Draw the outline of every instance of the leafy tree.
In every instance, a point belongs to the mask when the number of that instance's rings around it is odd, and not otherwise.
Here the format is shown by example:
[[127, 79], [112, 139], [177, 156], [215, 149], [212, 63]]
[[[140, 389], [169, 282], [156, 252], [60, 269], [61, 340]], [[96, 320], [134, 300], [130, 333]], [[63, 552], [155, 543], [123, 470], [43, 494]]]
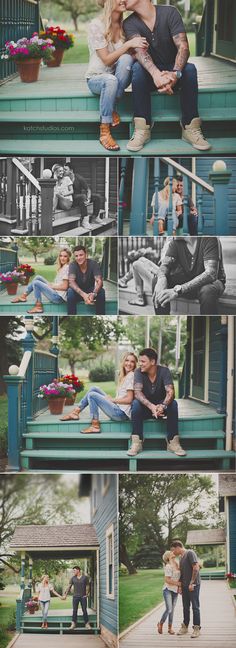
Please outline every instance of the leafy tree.
[[[150, 317], [150, 345], [157, 350], [159, 358], [159, 362], [174, 368], [176, 364], [175, 354], [176, 348], [176, 323], [177, 321], [175, 317], [163, 316], [162, 318]], [[134, 348], [138, 352], [144, 347], [146, 346], [145, 337], [146, 318], [129, 316], [127, 318], [126, 334]], [[181, 344], [179, 365], [183, 367], [186, 338], [186, 319], [182, 318], [181, 325]]]
[[173, 538], [177, 537], [185, 543], [188, 529], [212, 527], [220, 525], [220, 520], [217, 514], [217, 501], [214, 495], [214, 485], [210, 477], [205, 475], [191, 474], [178, 475], [174, 474], [159, 474], [157, 475], [143, 475], [141, 480], [139, 476], [125, 475], [120, 476], [120, 559], [126, 566], [130, 574], [134, 572], [137, 566], [150, 565], [150, 556], [153, 561], [153, 566], [158, 565], [158, 561], [164, 550], [168, 548]]
[[20, 360], [21, 356], [21, 351], [20, 344], [17, 338], [20, 333], [22, 332], [23, 328], [19, 318], [15, 317], [7, 317], [3, 316], [5, 317], [0, 317], [0, 346], [1, 350], [0, 357], [0, 395], [6, 394], [6, 386], [3, 380], [3, 375], [8, 373], [8, 369], [9, 365], [14, 364], [18, 364]]
[[[62, 479], [60, 475], [22, 475], [1, 475], [0, 480], [0, 544], [1, 548], [0, 555], [0, 562], [8, 566], [18, 574], [19, 568], [17, 559], [13, 555], [9, 548], [9, 544], [17, 525], [42, 524], [63, 524], [70, 523], [75, 514], [75, 505], [77, 501], [77, 483], [68, 486]], [[76, 511], [76, 517], [78, 522], [78, 514]]]
[[35, 263], [38, 260], [38, 256], [42, 255], [51, 250], [55, 247], [55, 241], [53, 237], [44, 237], [38, 236], [40, 237], [21, 237], [20, 243], [23, 247], [33, 255]]
[[118, 340], [120, 335], [123, 330], [122, 324], [116, 318], [92, 317], [75, 317], [71, 318], [66, 318], [61, 321], [60, 328], [60, 355], [68, 360], [71, 372], [74, 373], [76, 363], [86, 361], [95, 357], [109, 347], [112, 341]]
[[54, 0], [56, 4], [60, 7], [65, 11], [68, 12], [73, 22], [75, 31], [78, 31], [78, 20], [80, 16], [85, 16], [89, 17], [93, 12], [98, 12], [98, 6], [95, 0]]

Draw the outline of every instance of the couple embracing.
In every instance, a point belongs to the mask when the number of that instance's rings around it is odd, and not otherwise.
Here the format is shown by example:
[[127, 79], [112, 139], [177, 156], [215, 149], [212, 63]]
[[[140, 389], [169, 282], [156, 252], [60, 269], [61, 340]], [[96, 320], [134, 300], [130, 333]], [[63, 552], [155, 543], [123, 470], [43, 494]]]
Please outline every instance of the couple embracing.
[[182, 595], [183, 617], [183, 622], [177, 634], [181, 636], [188, 634], [188, 628], [190, 621], [190, 607], [192, 607], [193, 619], [193, 630], [190, 638], [197, 638], [200, 634], [200, 603], [199, 599], [200, 593], [200, 573], [199, 575], [200, 565], [196, 554], [192, 549], [186, 550], [180, 540], [173, 540], [170, 547], [170, 550], [165, 552], [162, 558], [163, 559], [165, 580], [163, 588], [163, 596], [165, 604], [165, 609], [160, 620], [157, 625], [158, 634], [163, 634], [163, 625], [168, 618], [168, 633], [174, 636], [173, 623], [174, 612], [178, 597], [178, 595]]
[[79, 420], [80, 414], [85, 408], [89, 407], [91, 418], [91, 423], [88, 428], [82, 429], [81, 434], [93, 434], [100, 433], [99, 409], [103, 412], [113, 421], [132, 421], [132, 444], [127, 454], [134, 457], [143, 450], [143, 424], [146, 419], [167, 419], [167, 449], [179, 456], [187, 455], [180, 444], [178, 433], [178, 405], [176, 401], [173, 381], [170, 370], [165, 366], [159, 365], [156, 351], [150, 347], [140, 351], [139, 360], [133, 352], [126, 353], [121, 363], [117, 390], [115, 398], [108, 395], [98, 387], [92, 387], [73, 410], [69, 414], [62, 417], [62, 421]]
[[[117, 104], [128, 86], [132, 84], [134, 120], [134, 133], [127, 145], [127, 149], [133, 152], [140, 151], [151, 138], [152, 119], [151, 110], [151, 92], [156, 91], [160, 94], [172, 95], [180, 92], [182, 138], [199, 151], [209, 150], [211, 146], [203, 136], [198, 109], [198, 85], [196, 66], [188, 62], [190, 52], [185, 28], [180, 14], [176, 7], [163, 5], [154, 6], [150, 0], [98, 0], [98, 5], [103, 8], [103, 15], [93, 19], [89, 25], [88, 40], [90, 59], [86, 75], [88, 87], [93, 94], [100, 96], [100, 142], [108, 150], [117, 151], [120, 147], [111, 134], [111, 129], [119, 125], [120, 121]], [[132, 12], [123, 22], [123, 14], [127, 11]]]

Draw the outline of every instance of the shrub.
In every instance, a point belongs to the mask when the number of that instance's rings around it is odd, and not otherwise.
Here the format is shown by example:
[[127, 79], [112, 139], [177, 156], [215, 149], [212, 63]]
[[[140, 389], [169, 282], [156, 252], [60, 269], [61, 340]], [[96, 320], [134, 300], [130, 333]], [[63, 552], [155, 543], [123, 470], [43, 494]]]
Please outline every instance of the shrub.
[[115, 378], [115, 367], [114, 363], [107, 363], [109, 362], [100, 365], [97, 365], [90, 370], [89, 376], [89, 380], [93, 382], [98, 382], [113, 381]]
[[213, 559], [208, 559], [204, 561], [204, 565], [202, 566], [207, 567], [216, 567], [216, 559], [212, 558]]
[[44, 265], [54, 265], [57, 259], [57, 255], [53, 256], [55, 255], [51, 255], [46, 257], [45, 257], [44, 261]]

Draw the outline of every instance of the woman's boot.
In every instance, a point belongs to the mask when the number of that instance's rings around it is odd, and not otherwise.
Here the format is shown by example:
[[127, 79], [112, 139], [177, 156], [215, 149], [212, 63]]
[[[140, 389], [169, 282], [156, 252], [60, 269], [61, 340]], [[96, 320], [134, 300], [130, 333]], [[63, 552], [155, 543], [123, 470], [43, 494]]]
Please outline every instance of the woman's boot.
[[158, 621], [157, 628], [159, 634], [163, 634], [163, 623], [159, 622]]
[[110, 150], [118, 151], [120, 148], [119, 146], [112, 136], [110, 130], [110, 124], [105, 124], [101, 123], [100, 126], [100, 142], [104, 147], [105, 149]]
[[81, 431], [82, 434], [91, 434], [100, 433], [100, 424], [98, 420], [96, 419], [92, 419], [91, 424], [89, 427], [82, 430]]
[[169, 634], [174, 635], [175, 633], [173, 629], [172, 624], [168, 624], [168, 632]]
[[160, 219], [159, 221], [158, 219], [158, 229], [159, 235], [163, 235], [165, 233], [164, 226], [164, 221]]

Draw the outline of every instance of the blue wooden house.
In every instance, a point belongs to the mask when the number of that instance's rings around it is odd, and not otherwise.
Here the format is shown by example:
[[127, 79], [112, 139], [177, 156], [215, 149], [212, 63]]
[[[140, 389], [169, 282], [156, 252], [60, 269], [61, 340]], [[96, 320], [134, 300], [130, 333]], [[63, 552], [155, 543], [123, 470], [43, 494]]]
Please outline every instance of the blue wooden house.
[[26, 320], [27, 333], [22, 342], [23, 355], [20, 367], [10, 367], [8, 375], [4, 377], [10, 401], [8, 425], [8, 469], [13, 471], [64, 470], [104, 472], [104, 470], [115, 471], [204, 470], [219, 470], [230, 471], [235, 469], [235, 421], [236, 417], [235, 374], [236, 359], [235, 320], [234, 316], [212, 317], [187, 317], [188, 338], [186, 346], [185, 361], [179, 383], [178, 404], [179, 408], [179, 424], [181, 441], [187, 452], [186, 457], [180, 458], [166, 450], [166, 421], [146, 420], [144, 426], [144, 449], [137, 457], [128, 457], [127, 453], [130, 443], [132, 428], [130, 421], [121, 422], [111, 421], [105, 417], [101, 419], [101, 434], [87, 435], [79, 434], [89, 419], [86, 410], [79, 421], [62, 422], [59, 416], [52, 416], [47, 408], [47, 403], [37, 397], [39, 386], [51, 381], [58, 373], [57, 321], [55, 317], [51, 352], [47, 353], [38, 350], [33, 333], [32, 319]]
[[[100, 145], [98, 135], [99, 113], [99, 98], [90, 94], [84, 78], [84, 68], [79, 69], [79, 65], [67, 64], [57, 69], [41, 68], [39, 81], [29, 85], [21, 83], [15, 75], [15, 65], [4, 60], [2, 76], [3, 83], [0, 95], [0, 136], [2, 153], [8, 155], [63, 155], [66, 149], [71, 155], [92, 156], [104, 156], [104, 148]], [[201, 22], [196, 31], [196, 56], [191, 58], [198, 70], [199, 86], [199, 105], [206, 135], [212, 143], [213, 155], [236, 154], [236, 92], [235, 69], [235, 2], [231, 0], [205, 0]], [[192, 155], [192, 147], [181, 139], [179, 98], [177, 94], [173, 97], [161, 95], [154, 93], [152, 97], [154, 126], [150, 143], [141, 151], [141, 156], [168, 155]], [[37, 0], [33, 3], [28, 0], [19, 0], [7, 13], [3, 2], [0, 16], [1, 40], [0, 47], [4, 47], [4, 41], [30, 35], [40, 27], [40, 2]], [[132, 157], [126, 148], [127, 141], [133, 128], [132, 122], [133, 116], [132, 97], [129, 89], [120, 102], [121, 124], [117, 129], [117, 138], [120, 144], [120, 155]], [[42, 9], [41, 18], [48, 18], [47, 11]], [[196, 156], [209, 155], [196, 150]], [[116, 157], [118, 153], [110, 152], [106, 154]]]
[[[95, 476], [96, 475], [80, 475], [79, 497], [90, 497], [90, 524], [71, 524], [62, 526], [33, 525], [17, 526], [11, 541], [11, 550], [21, 556], [21, 577], [20, 594], [17, 600], [16, 621], [16, 629], [23, 633], [38, 633], [45, 632], [41, 627], [41, 611], [37, 611], [33, 616], [28, 613], [26, 605], [32, 594], [32, 582], [34, 571], [34, 565], [38, 560], [57, 559], [74, 561], [76, 565], [83, 558], [86, 562], [86, 572], [90, 579], [90, 592], [88, 600], [88, 612], [91, 630], [85, 628], [80, 609], [77, 626], [73, 633], [86, 635], [91, 634], [100, 635], [106, 645], [110, 648], [117, 648], [118, 622], [117, 585], [118, 553], [117, 522], [117, 502], [118, 492], [116, 475], [106, 474]], [[47, 633], [62, 634], [72, 633], [69, 629], [71, 619], [71, 610], [63, 608], [63, 604], [57, 609], [49, 609]]]
[[101, 636], [107, 645], [113, 648], [117, 645], [118, 623], [118, 513], [118, 484], [116, 475], [107, 473], [101, 473], [103, 474], [81, 475], [80, 488], [80, 494], [90, 494], [91, 519], [96, 532], [100, 548], [99, 560], [100, 586], [100, 626]]

